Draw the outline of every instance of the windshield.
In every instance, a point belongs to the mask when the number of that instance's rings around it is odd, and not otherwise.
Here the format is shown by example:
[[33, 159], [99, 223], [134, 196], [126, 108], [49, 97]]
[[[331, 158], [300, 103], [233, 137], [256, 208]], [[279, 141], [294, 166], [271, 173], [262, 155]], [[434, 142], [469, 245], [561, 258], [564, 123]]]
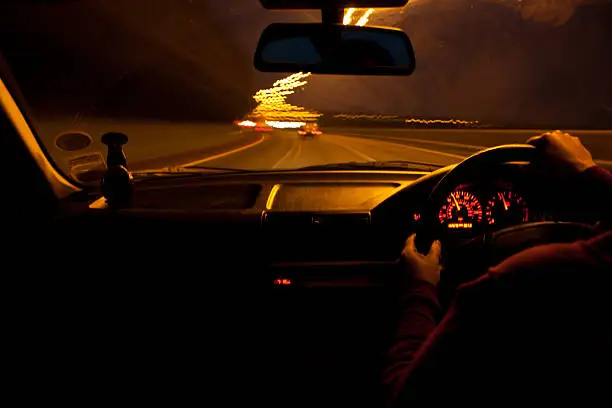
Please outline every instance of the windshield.
[[[546, 130], [564, 129], [580, 137], [601, 165], [612, 165], [612, 2], [605, 0], [412, 0], [402, 9], [345, 9], [344, 24], [395, 26], [407, 32], [413, 43], [418, 65], [413, 75], [406, 77], [320, 76], [301, 73], [283, 75], [258, 73], [253, 67], [253, 54], [261, 31], [271, 22], [321, 21], [318, 11], [275, 12], [263, 9], [257, 0], [217, 0], [133, 1], [76, 0], [70, 1], [0, 1], [0, 64], [5, 81], [9, 71], [26, 103], [27, 113], [46, 151], [63, 172], [77, 178], [105, 163], [106, 147], [99, 141], [106, 132], [121, 132], [128, 136], [125, 152], [131, 170], [159, 170], [170, 167], [203, 166], [224, 169], [263, 170], [293, 169], [349, 162], [406, 163], [452, 164], [487, 146], [521, 142]], [[72, 132], [85, 132], [93, 142], [80, 145], [59, 136]]]

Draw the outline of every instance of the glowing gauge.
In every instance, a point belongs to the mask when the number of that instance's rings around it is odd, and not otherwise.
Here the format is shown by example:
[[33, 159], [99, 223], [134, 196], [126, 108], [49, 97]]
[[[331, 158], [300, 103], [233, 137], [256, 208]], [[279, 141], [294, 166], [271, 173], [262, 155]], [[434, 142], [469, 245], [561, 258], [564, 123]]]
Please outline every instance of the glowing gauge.
[[506, 226], [515, 225], [529, 221], [529, 211], [525, 201], [522, 197], [512, 190], [498, 191], [488, 202], [485, 209], [485, 214], [489, 224], [499, 226]]
[[448, 196], [441, 208], [438, 215], [440, 222], [450, 229], [470, 229], [482, 221], [483, 215], [482, 206], [476, 197], [471, 193], [461, 190], [456, 190]]

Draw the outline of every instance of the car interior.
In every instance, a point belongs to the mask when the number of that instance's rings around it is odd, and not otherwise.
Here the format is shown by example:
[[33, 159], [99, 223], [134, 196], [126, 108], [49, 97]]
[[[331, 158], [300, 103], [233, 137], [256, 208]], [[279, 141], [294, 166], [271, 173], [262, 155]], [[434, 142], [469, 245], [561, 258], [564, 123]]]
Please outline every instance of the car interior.
[[[243, 389], [245, 381], [277, 402], [290, 397], [305, 405], [319, 404], [322, 398], [331, 405], [374, 406], [379, 394], [379, 375], [395, 328], [397, 263], [406, 238], [414, 232], [441, 229], [426, 227], [430, 216], [437, 220], [448, 196], [459, 191], [487, 199], [495, 190], [512, 191], [528, 202], [524, 217], [499, 227], [488, 220], [471, 229], [445, 228], [439, 236], [448, 248], [457, 248], [457, 260], [449, 249], [442, 282], [451, 288], [470, 279], [501, 258], [539, 242], [568, 241], [592, 235], [597, 219], [572, 219], [558, 201], [526, 180], [530, 147], [506, 146], [485, 151], [456, 166], [432, 172], [372, 171], [308, 171], [211, 175], [179, 174], [135, 182], [131, 205], [118, 210], [104, 208], [99, 192], [76, 193], [58, 202], [24, 146], [2, 146], [4, 169], [24, 169], [8, 184], [12, 199], [2, 201], [14, 232], [9, 253], [37, 284], [28, 286], [26, 306], [40, 324], [45, 336], [56, 336], [61, 355], [45, 355], [79, 371], [78, 353], [68, 334], [87, 338], [80, 347], [103, 347], [98, 375], [124, 377], [125, 383], [135, 382], [125, 370], [123, 358], [128, 358], [135, 376], [155, 376], [141, 386], [151, 385], [172, 371], [174, 381], [195, 371], [215, 381]], [[4, 140], [21, 140], [3, 112], [2, 124]], [[30, 259], [26, 252], [36, 247], [39, 259]], [[483, 255], [470, 264], [470, 250]], [[74, 242], [78, 242], [65, 249], [61, 242]]]
[[[512, 254], [539, 243], [566, 242], [593, 235], [598, 227], [597, 214], [575, 210], [576, 201], [553, 194], [554, 187], [535, 184], [529, 169], [539, 160], [533, 146], [509, 145], [482, 150], [458, 164], [431, 171], [371, 170], [287, 170], [209, 174], [183, 172], [139, 179], [129, 174], [130, 162], [121, 160], [121, 142], [108, 141], [108, 169], [101, 187], [82, 189], [59, 173], [31, 134], [27, 113], [9, 73], [3, 70], [0, 162], [6, 175], [2, 210], [7, 241], [4, 246], [5, 272], [17, 281], [10, 286], [18, 319], [17, 339], [24, 350], [18, 370], [24, 375], [36, 364], [39, 392], [84, 402], [92, 392], [109, 402], [220, 401], [222, 406], [261, 402], [269, 406], [378, 406], [380, 399], [380, 375], [398, 318], [397, 297], [398, 261], [407, 237], [416, 232], [421, 250], [438, 238], [444, 245], [441, 295], [446, 308], [455, 288]], [[518, 209], [509, 216], [498, 215], [495, 207], [511, 202]]]

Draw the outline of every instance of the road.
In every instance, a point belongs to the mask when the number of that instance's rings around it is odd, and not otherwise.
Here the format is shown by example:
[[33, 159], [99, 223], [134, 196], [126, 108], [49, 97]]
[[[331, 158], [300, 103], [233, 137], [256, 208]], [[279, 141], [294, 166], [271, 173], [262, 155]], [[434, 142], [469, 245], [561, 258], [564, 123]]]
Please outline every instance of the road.
[[[277, 130], [270, 132], [258, 133], [250, 130], [242, 131], [227, 125], [151, 123], [141, 124], [137, 123], [89, 124], [85, 127], [78, 127], [46, 123], [41, 128], [41, 136], [54, 159], [65, 172], [71, 159], [96, 152], [105, 157], [106, 147], [99, 142], [100, 135], [107, 131], [123, 131], [130, 137], [125, 149], [131, 169], [138, 170], [160, 169], [171, 166], [194, 165], [255, 170], [286, 169], [352, 161], [374, 161], [403, 160], [446, 165], [454, 163], [486, 147], [510, 143], [522, 143], [531, 136], [541, 133], [541, 130], [480, 130], [460, 129], [450, 130], [428, 129], [385, 129], [343, 128], [325, 129], [325, 133], [308, 140], [298, 136], [296, 130]], [[592, 152], [598, 163], [612, 170], [612, 131], [574, 131]], [[53, 140], [60, 130], [70, 129], [87, 131], [95, 141], [87, 149], [77, 152], [63, 152], [53, 145]]]
[[230, 151], [217, 156], [208, 157], [193, 163], [200, 165], [252, 169], [273, 169], [294, 168], [352, 161], [370, 161], [405, 160], [444, 164], [450, 164], [461, 160], [462, 156], [452, 153], [407, 145], [388, 141], [354, 137], [331, 133], [322, 134], [311, 139], [304, 139], [298, 136], [296, 132], [282, 131], [276, 131], [263, 134], [246, 149], [234, 152]]
[[[262, 134], [255, 140], [246, 145], [187, 163], [193, 165], [247, 169], [252, 170], [293, 168], [351, 161], [378, 161], [403, 160], [446, 165], [455, 163], [472, 154], [487, 147], [510, 143], [521, 143], [542, 131], [485, 131], [481, 134], [472, 130], [383, 130], [379, 129], [352, 131], [344, 129], [335, 129], [312, 139], [303, 139], [293, 131], [276, 131]], [[597, 148], [590, 147], [601, 166], [612, 169], [612, 132], [579, 132], [581, 138]]]

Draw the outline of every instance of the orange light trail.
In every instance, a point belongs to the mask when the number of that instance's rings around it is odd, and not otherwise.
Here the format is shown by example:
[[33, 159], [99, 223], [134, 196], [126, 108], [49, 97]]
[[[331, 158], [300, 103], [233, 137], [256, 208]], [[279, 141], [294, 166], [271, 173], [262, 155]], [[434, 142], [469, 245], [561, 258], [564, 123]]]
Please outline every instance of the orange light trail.
[[416, 119], [407, 119], [404, 123], [427, 124], [443, 124], [466, 125], [476, 125], [480, 123], [477, 121], [470, 121], [454, 119], [444, 120], [434, 119], [436, 120]]
[[348, 25], [351, 23], [353, 14], [355, 13], [356, 9], [357, 8], [350, 8], [346, 10], [343, 19], [343, 23], [344, 25]]
[[308, 83], [306, 79], [312, 74], [299, 72], [276, 81], [271, 88], [261, 90], [257, 91], [253, 98], [258, 104], [252, 113], [261, 115], [267, 120], [275, 122], [287, 121], [294, 122], [301, 122], [315, 119], [321, 116], [320, 113], [308, 111], [304, 108], [292, 105], [286, 102], [287, 97], [295, 93], [295, 90], [304, 86]]
[[375, 9], [374, 8], [370, 8], [366, 10], [366, 11], [357, 22], [356, 25], [358, 26], [362, 26], [366, 25], [369, 20], [370, 16], [374, 13]]
[[335, 118], [342, 119], [365, 119], [378, 120], [391, 119], [395, 119], [399, 117], [398, 115], [392, 115], [370, 114], [358, 114], [343, 113], [334, 115]]

